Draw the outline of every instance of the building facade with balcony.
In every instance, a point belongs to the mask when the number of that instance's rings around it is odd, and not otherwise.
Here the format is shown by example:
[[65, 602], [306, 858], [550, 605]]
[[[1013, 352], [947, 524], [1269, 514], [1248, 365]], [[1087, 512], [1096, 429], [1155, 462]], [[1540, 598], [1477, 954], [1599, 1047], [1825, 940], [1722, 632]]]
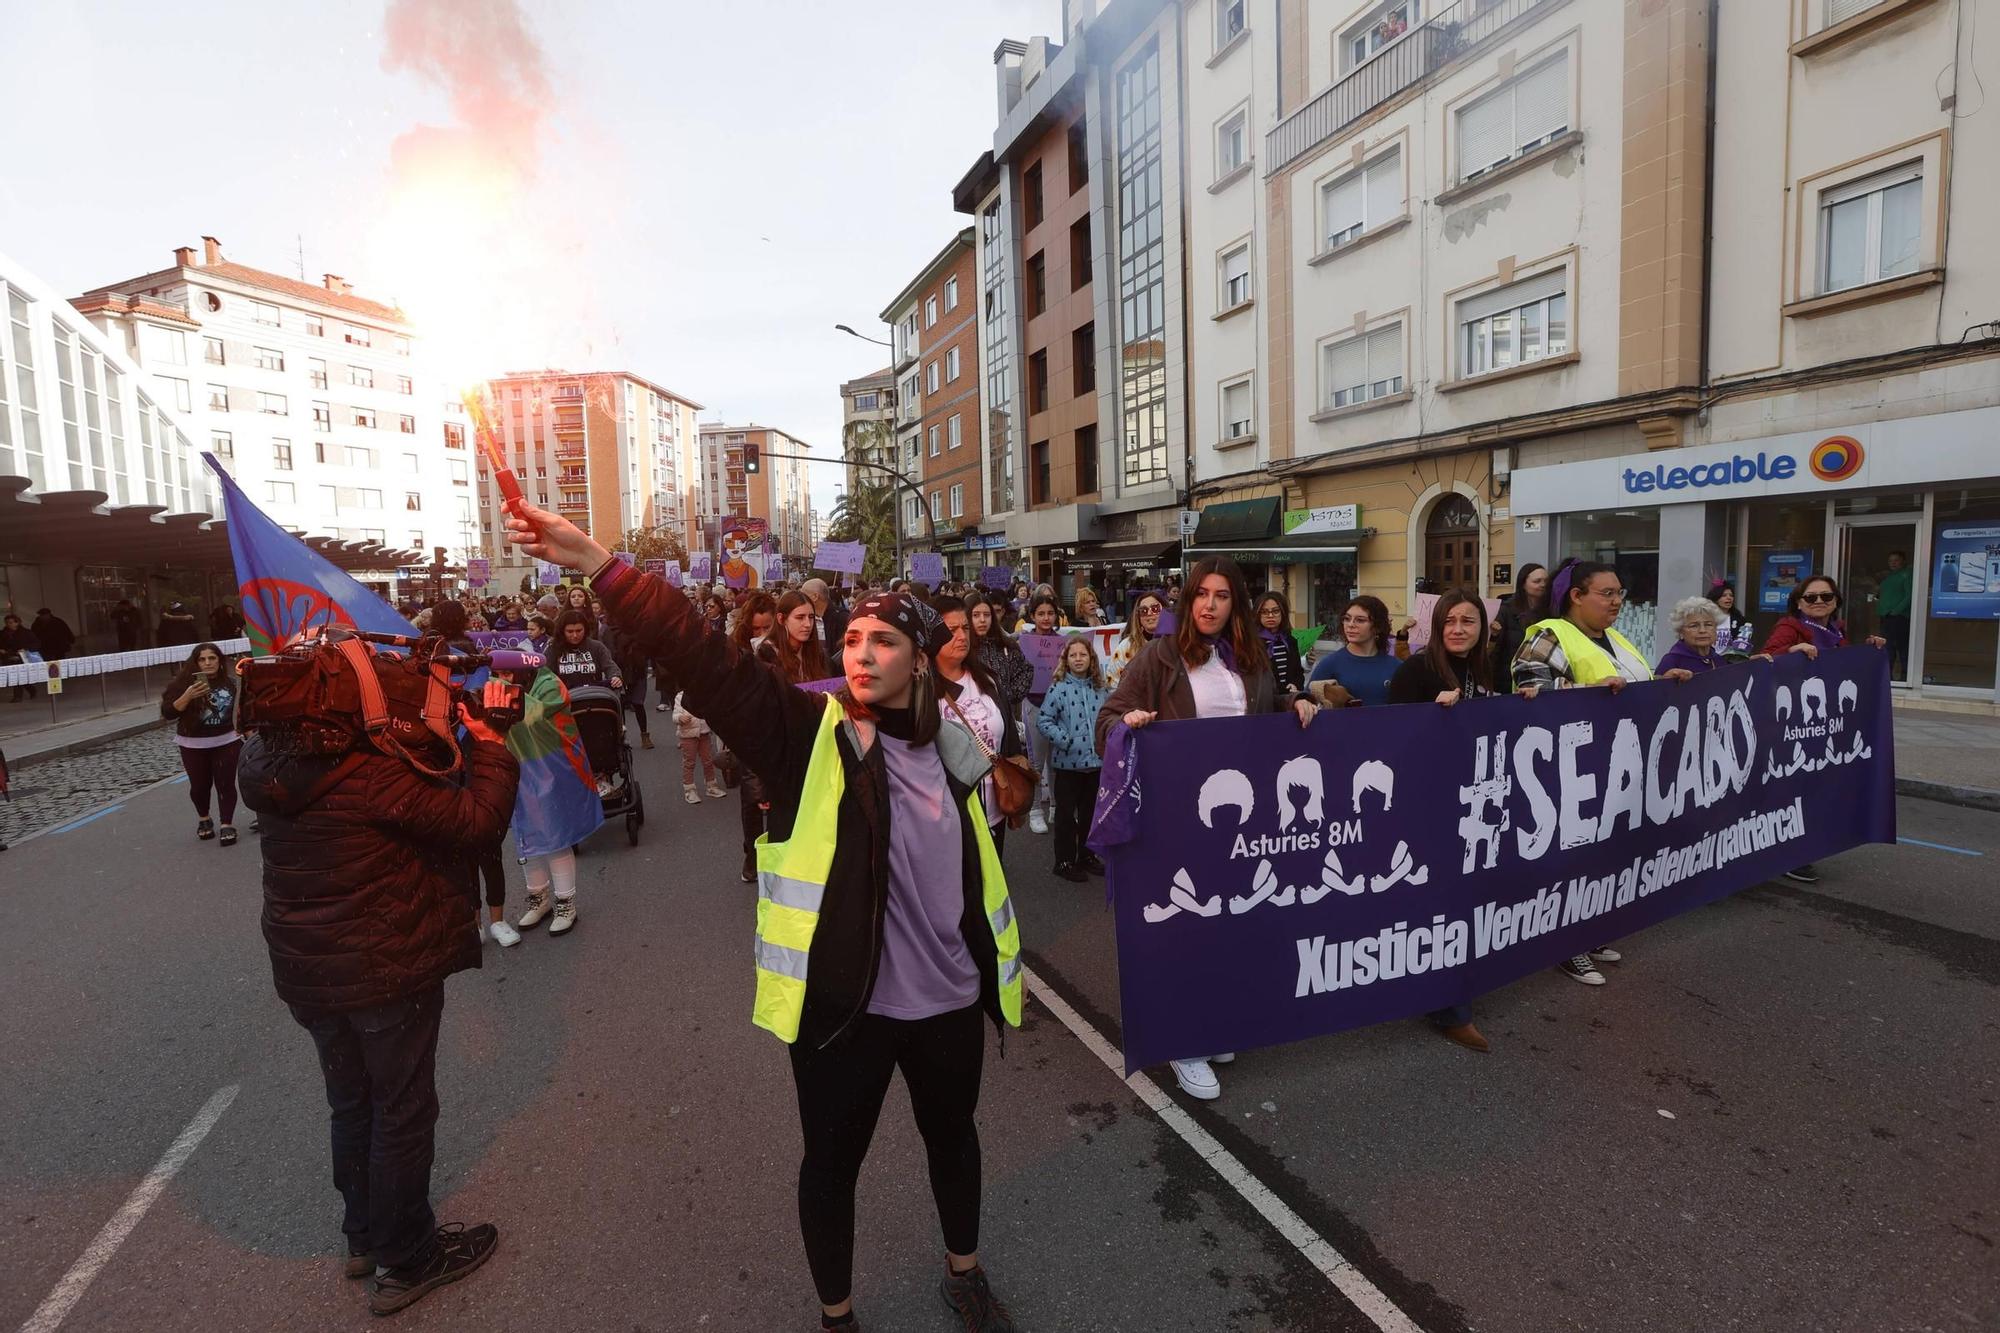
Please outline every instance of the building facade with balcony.
[[215, 237], [202, 237], [202, 248], [178, 247], [171, 267], [94, 289], [74, 301], [77, 308], [144, 372], [153, 391], [172, 406], [200, 449], [214, 453], [253, 501], [282, 526], [308, 534], [423, 553], [441, 545], [461, 556], [476, 541], [464, 412], [451, 388], [426, 366], [417, 332], [393, 306], [356, 295], [338, 274], [314, 285], [227, 260]]
[[893, 465], [896, 452], [896, 375], [893, 367], [887, 367], [839, 385], [842, 402], [842, 455], [847, 464], [844, 485], [850, 491], [860, 484], [881, 485], [887, 475], [874, 469]]
[[[1114, 609], [1177, 564], [1176, 518], [1187, 482], [1187, 349], [1183, 274], [1182, 41], [1178, 6], [1151, 0], [1114, 0], [1100, 6], [1080, 1], [1064, 6], [1064, 37], [1003, 42], [994, 55], [999, 118], [991, 152], [997, 180], [988, 188], [978, 165], [954, 198], [960, 208], [978, 207], [987, 286], [981, 299], [1016, 298], [1001, 315], [1015, 374], [986, 408], [1013, 426], [1013, 507], [1006, 521], [1006, 540], [1068, 603], [1080, 585], [1091, 583]], [[1001, 244], [1007, 263], [991, 262]]]
[[919, 494], [899, 487], [899, 510], [905, 523], [905, 550], [940, 551], [953, 578], [985, 562], [982, 549], [967, 550], [967, 535], [977, 536], [982, 517], [981, 380], [981, 327], [977, 294], [979, 277], [973, 227], [957, 232], [917, 273], [889, 309], [912, 308], [917, 322], [917, 356], [912, 368], [921, 394], [914, 463], [902, 469]]
[[1018, 367], [1014, 354], [1019, 336], [1014, 317], [1020, 301], [1007, 190], [1008, 176], [996, 166], [991, 150], [984, 151], [953, 189], [954, 208], [974, 219], [977, 320], [981, 378], [978, 386], [981, 462], [981, 531], [967, 537], [967, 546], [980, 554], [967, 557], [967, 565], [1016, 563], [1007, 527], [1016, 503], [1016, 464], [1021, 442], [1016, 428]]
[[[693, 548], [721, 554], [730, 519], [758, 519], [766, 523], [770, 544], [787, 559], [788, 568], [811, 557], [810, 517], [811, 501], [807, 457], [812, 446], [779, 429], [764, 426], [703, 423], [699, 432], [700, 452], [698, 510], [702, 541]], [[758, 445], [761, 471], [753, 476], [745, 470], [745, 446]]]
[[[879, 316], [890, 329], [892, 349], [891, 371], [894, 377], [893, 448], [886, 461], [912, 483], [921, 474], [922, 454], [923, 379], [918, 361], [921, 341], [920, 310], [913, 293], [906, 292]], [[899, 530], [906, 542], [918, 538], [926, 526], [916, 498], [900, 485], [896, 487]], [[879, 474], [873, 481], [858, 476], [851, 485], [890, 484], [891, 479]]]
[[[1514, 527], [1507, 484], [1517, 451], [1553, 437], [1588, 436], [1617, 453], [1642, 449], [1698, 399], [1709, 33], [1706, 1], [1470, 0], [1359, 5], [1331, 0], [1214, 0], [1182, 9], [1189, 55], [1190, 267], [1197, 417], [1192, 437], [1200, 523], [1191, 553], [1230, 552], [1258, 585], [1286, 590], [1298, 625], [1328, 625], [1355, 591], [1377, 594], [1402, 616], [1422, 589], [1465, 586], [1494, 597], [1512, 591]], [[1649, 644], [1659, 589], [1635, 584], [1633, 611]]]
[[1728, 577], [1759, 635], [1769, 630], [1804, 572], [1830, 573], [1840, 584], [1850, 637], [1880, 633], [1888, 642], [1897, 705], [1993, 713], [2000, 674], [2000, 265], [1987, 238], [2000, 203], [2000, 177], [1970, 165], [2000, 162], [2000, 128], [1981, 90], [2000, 88], [2000, 46], [1971, 40], [1957, 7], [1939, 0], [1816, 0], [1810, 5], [1720, 5], [1717, 15], [1711, 277], [1698, 408], [1653, 428], [1640, 450], [1598, 433], [1550, 437], [1521, 448], [1513, 479], [1519, 555], [1548, 562], [1567, 554], [1613, 558], [1632, 584], [1658, 580], [1660, 606]]
[[[696, 505], [699, 403], [633, 373], [544, 371], [505, 374], [488, 382], [492, 425], [503, 454], [529, 500], [563, 515], [610, 545], [633, 528], [664, 528], [675, 533], [689, 550], [699, 545]], [[483, 455], [477, 458], [479, 532], [487, 555], [497, 563], [498, 580], [510, 586], [527, 566], [504, 540], [501, 494]]]

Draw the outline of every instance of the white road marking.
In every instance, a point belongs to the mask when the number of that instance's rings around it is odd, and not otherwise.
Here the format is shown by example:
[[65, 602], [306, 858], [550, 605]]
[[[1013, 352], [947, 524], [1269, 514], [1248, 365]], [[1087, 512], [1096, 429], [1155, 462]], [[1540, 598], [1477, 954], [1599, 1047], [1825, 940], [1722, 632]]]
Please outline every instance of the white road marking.
[[1026, 988], [1219, 1175], [1306, 1257], [1347, 1299], [1383, 1333], [1422, 1333], [1422, 1329], [1361, 1272], [1288, 1206], [1143, 1072], [1123, 1076], [1121, 1055], [1093, 1026], [1031, 970], [1023, 967]]
[[232, 1084], [217, 1090], [97, 1235], [32, 1316], [21, 1326], [20, 1333], [54, 1333], [94, 1280], [237, 1096], [241, 1086]]

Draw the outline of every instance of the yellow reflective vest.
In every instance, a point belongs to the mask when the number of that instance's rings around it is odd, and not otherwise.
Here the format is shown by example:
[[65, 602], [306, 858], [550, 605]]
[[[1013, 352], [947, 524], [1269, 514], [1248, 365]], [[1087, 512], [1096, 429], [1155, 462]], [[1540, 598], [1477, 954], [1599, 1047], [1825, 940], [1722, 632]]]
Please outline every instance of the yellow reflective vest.
[[1619, 663], [1579, 627], [1566, 618], [1556, 617], [1537, 622], [1526, 631], [1527, 638], [1532, 639], [1538, 632], [1546, 630], [1554, 634], [1564, 653], [1573, 683], [1580, 686], [1590, 686], [1612, 677], [1622, 676], [1628, 679], [1650, 680], [1652, 673], [1642, 654], [1614, 628], [1607, 628], [1606, 636], [1638, 674], [1634, 676], [1620, 669]]
[[[774, 843], [767, 832], [757, 839], [758, 897], [756, 911], [754, 1023], [789, 1043], [797, 1039], [809, 981], [809, 957], [834, 856], [839, 806], [847, 779], [837, 740], [846, 718], [838, 699], [829, 695], [808, 763], [799, 806], [789, 837]], [[1020, 1026], [1023, 990], [1018, 927], [976, 782], [972, 780], [964, 814], [975, 837], [981, 877], [982, 902], [994, 943], [999, 1006], [1007, 1024]], [[956, 723], [943, 722], [938, 744], [948, 772], [977, 766], [983, 772], [986, 762]], [[980, 941], [967, 942], [977, 952]]]

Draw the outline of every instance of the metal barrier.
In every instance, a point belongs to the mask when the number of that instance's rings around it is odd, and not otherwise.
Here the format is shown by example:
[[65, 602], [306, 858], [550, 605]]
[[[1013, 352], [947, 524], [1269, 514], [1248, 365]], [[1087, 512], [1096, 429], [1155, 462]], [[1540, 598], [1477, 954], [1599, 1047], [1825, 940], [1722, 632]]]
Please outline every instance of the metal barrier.
[[[157, 703], [161, 692], [186, 661], [193, 645], [176, 646], [0, 666], [0, 738], [8, 738]], [[252, 652], [247, 637], [217, 643], [227, 658]]]

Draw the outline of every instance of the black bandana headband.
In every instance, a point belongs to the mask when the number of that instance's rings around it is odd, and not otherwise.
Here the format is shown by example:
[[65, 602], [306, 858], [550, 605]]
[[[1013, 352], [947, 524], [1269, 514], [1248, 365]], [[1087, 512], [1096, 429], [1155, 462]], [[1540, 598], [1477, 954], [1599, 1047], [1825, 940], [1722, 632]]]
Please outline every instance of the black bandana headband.
[[914, 644], [927, 653], [935, 651], [937, 638], [946, 637], [939, 616], [929, 605], [905, 593], [888, 592], [871, 595], [854, 606], [850, 613], [849, 624], [864, 618], [874, 618], [892, 626], [910, 638]]

